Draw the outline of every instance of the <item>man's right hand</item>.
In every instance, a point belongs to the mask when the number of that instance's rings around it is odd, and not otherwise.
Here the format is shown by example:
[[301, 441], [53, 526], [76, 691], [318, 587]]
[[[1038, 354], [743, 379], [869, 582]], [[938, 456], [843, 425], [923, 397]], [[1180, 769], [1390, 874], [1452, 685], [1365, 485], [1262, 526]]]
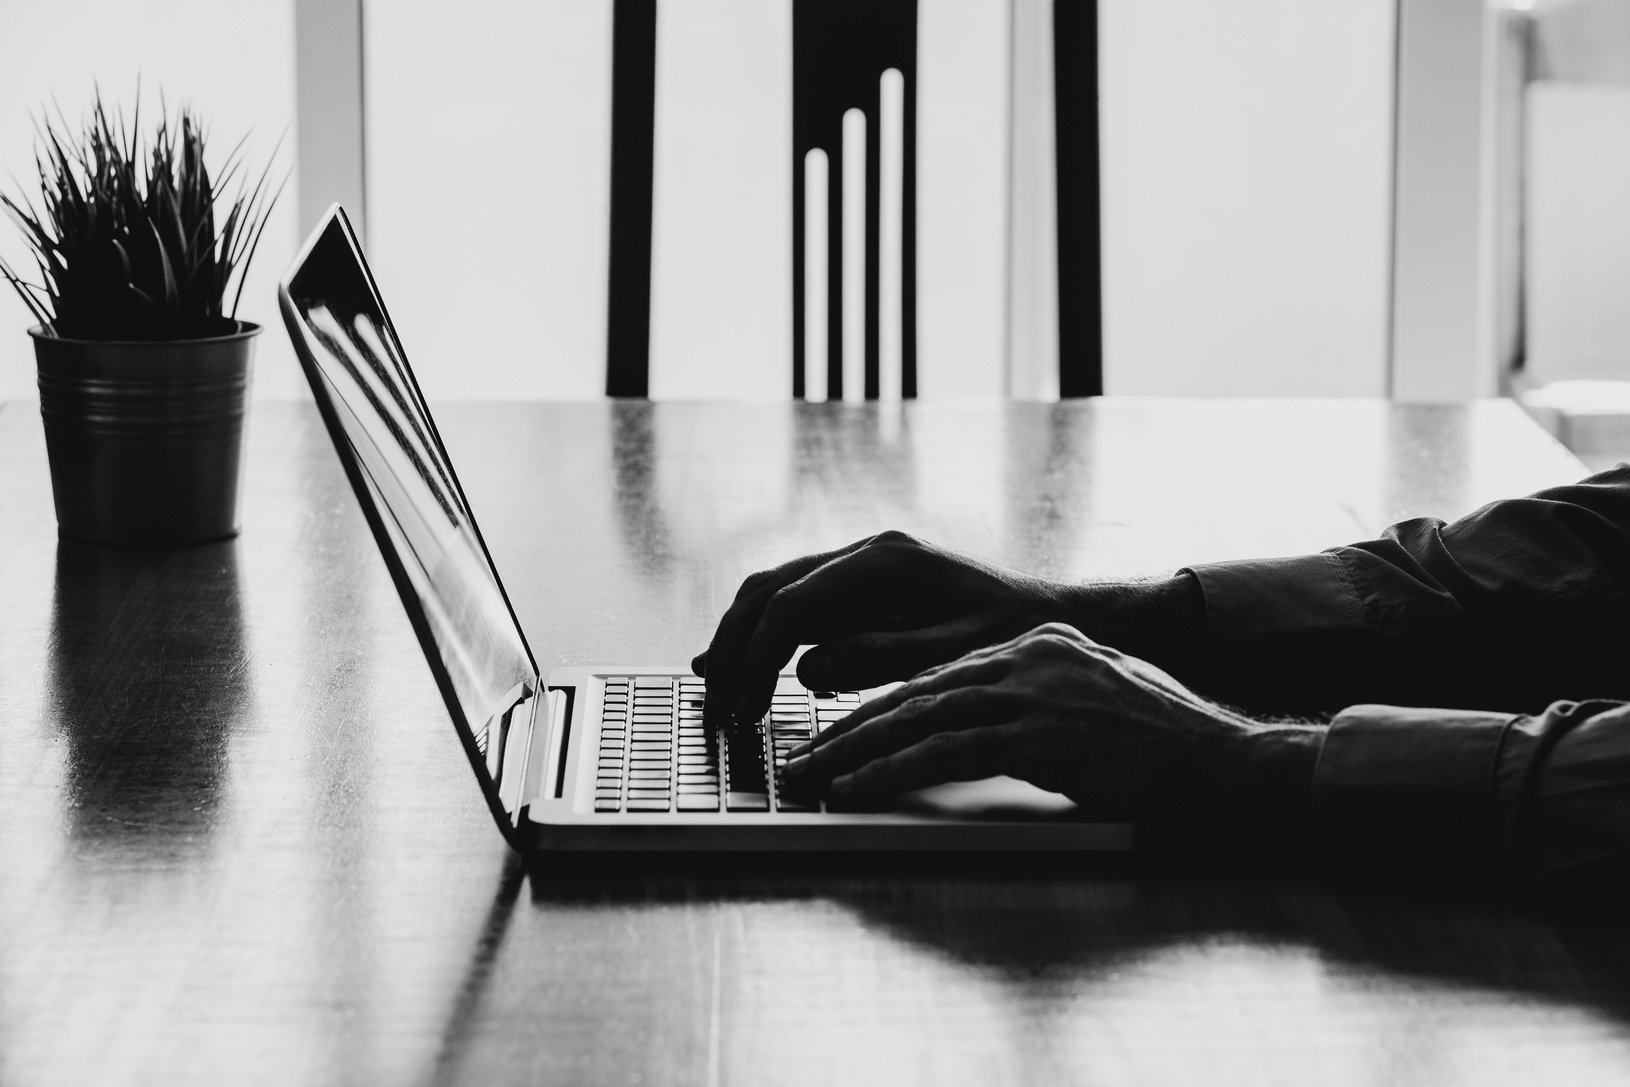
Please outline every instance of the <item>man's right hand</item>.
[[1125, 626], [1116, 615], [1129, 600], [1146, 600], [1160, 586], [1066, 585], [994, 566], [935, 546], [901, 532], [889, 531], [837, 550], [802, 558], [748, 577], [722, 619], [706, 652], [693, 660], [693, 670], [707, 679], [707, 720], [755, 719], [767, 711], [778, 673], [800, 645], [815, 645], [799, 662], [799, 679], [816, 690], [857, 690], [911, 677], [926, 668], [947, 663], [973, 650], [1001, 643], [1048, 622], [1064, 622], [1112, 644]]

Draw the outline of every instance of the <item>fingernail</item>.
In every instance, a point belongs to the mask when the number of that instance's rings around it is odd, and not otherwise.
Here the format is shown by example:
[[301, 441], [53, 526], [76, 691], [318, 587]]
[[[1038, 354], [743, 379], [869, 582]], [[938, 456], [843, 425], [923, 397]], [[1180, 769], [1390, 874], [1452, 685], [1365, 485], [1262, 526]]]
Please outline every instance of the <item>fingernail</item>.
[[812, 762], [810, 755], [806, 753], [799, 755], [793, 755], [783, 766], [781, 771], [783, 776], [794, 777], [801, 776], [807, 772]]

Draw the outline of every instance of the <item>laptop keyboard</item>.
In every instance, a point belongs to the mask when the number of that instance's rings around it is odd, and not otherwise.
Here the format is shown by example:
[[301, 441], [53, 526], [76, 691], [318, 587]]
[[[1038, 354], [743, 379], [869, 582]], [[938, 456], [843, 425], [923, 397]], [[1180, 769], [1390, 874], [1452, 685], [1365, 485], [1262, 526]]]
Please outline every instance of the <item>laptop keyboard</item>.
[[769, 714], [760, 721], [710, 730], [702, 721], [704, 686], [702, 679], [666, 676], [606, 677], [594, 809], [602, 813], [700, 812], [751, 813], [820, 811], [820, 801], [780, 795], [772, 770], [785, 762], [786, 752], [859, 706], [859, 694], [777, 690]]

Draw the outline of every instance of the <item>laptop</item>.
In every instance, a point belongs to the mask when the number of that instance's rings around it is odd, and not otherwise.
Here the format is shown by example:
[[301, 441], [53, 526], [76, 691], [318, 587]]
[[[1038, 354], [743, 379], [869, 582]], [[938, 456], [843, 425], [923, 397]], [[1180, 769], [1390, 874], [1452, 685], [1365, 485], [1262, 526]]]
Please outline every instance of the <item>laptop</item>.
[[1034, 850], [1113, 851], [1131, 847], [1130, 826], [1091, 820], [1066, 798], [1008, 778], [941, 786], [904, 795], [885, 811], [832, 812], [817, 798], [781, 794], [775, 772], [786, 751], [855, 709], [863, 694], [808, 691], [790, 674], [781, 675], [766, 719], [714, 729], [702, 722], [703, 681], [681, 666], [561, 667], [541, 675], [349, 221], [338, 204], [326, 212], [279, 286], [280, 307], [323, 419], [405, 607], [485, 800], [507, 841], [519, 851], [713, 850]]

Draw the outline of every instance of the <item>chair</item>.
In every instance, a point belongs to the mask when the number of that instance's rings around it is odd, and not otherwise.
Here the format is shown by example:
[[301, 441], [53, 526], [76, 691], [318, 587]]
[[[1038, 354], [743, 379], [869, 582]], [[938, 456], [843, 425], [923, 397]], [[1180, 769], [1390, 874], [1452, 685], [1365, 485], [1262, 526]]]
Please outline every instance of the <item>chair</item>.
[[[792, 182], [792, 396], [840, 399], [858, 377], [867, 399], [917, 396], [916, 277], [916, 148], [917, 0], [792, 0], [793, 113]], [[614, 0], [611, 201], [606, 391], [609, 396], [649, 396], [657, 21], [657, 0]], [[1098, 202], [1096, 0], [1055, 0], [1053, 7], [1058, 202], [1059, 388], [1062, 396], [1096, 395], [1102, 388]], [[843, 223], [844, 147], [864, 126], [864, 225]], [[860, 331], [844, 320], [845, 308], [863, 313]], [[858, 272], [863, 282], [845, 287], [846, 275]], [[881, 130], [898, 128], [898, 147]], [[897, 177], [898, 193], [884, 190]]]

